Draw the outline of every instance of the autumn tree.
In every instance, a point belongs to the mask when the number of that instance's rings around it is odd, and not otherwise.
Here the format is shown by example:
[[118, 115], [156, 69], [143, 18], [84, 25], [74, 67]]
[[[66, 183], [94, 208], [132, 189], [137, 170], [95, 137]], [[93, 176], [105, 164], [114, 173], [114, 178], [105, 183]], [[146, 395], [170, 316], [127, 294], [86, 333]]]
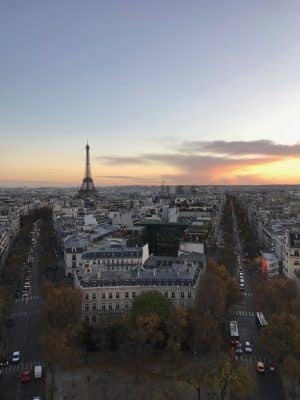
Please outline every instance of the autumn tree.
[[189, 339], [188, 332], [190, 319], [189, 314], [186, 309], [182, 308], [177, 308], [173, 307], [168, 319], [165, 321], [167, 342], [166, 345], [167, 349], [172, 353], [178, 353], [182, 348], [182, 346], [187, 346]]
[[80, 325], [81, 319], [81, 305], [82, 295], [79, 289], [68, 286], [64, 286], [56, 287], [49, 282], [45, 285], [46, 299], [46, 305], [44, 311], [48, 327], [55, 328], [62, 330], [75, 329]]
[[295, 357], [291, 355], [289, 355], [284, 361], [281, 370], [283, 375], [290, 381], [292, 398], [294, 400], [296, 397], [296, 382], [300, 380], [300, 360]]
[[268, 314], [278, 313], [285, 312], [290, 312], [294, 307], [295, 311], [299, 306], [297, 299], [299, 299], [299, 292], [296, 283], [290, 279], [283, 277], [279, 277], [273, 279], [269, 281], [262, 281], [257, 284], [254, 289], [254, 298], [258, 309], [259, 309]]
[[253, 388], [254, 383], [250, 375], [246, 369], [237, 366], [228, 356], [224, 355], [218, 362], [216, 371], [214, 375], [214, 387], [219, 391], [221, 400], [224, 400], [227, 394], [229, 394], [234, 397], [242, 398], [250, 394]]
[[299, 338], [300, 334], [300, 320], [296, 316], [285, 313], [281, 313], [283, 314], [273, 315], [268, 324], [262, 331], [262, 339], [266, 347], [271, 354], [281, 363], [289, 356], [295, 354], [300, 356], [300, 342]]

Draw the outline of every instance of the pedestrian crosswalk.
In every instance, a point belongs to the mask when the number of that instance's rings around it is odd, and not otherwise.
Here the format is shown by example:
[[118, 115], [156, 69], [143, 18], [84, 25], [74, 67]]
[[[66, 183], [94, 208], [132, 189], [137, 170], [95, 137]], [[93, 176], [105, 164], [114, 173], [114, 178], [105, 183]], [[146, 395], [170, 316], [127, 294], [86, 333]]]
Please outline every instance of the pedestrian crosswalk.
[[32, 301], [36, 301], [40, 299], [40, 296], [34, 295], [32, 296], [30, 296], [26, 298], [19, 298], [15, 299], [15, 302], [18, 303], [27, 303]]
[[9, 364], [8, 366], [1, 369], [1, 375], [5, 376], [6, 375], [10, 375], [20, 373], [25, 370], [33, 370], [34, 366], [37, 365], [44, 365], [43, 362], [39, 361], [25, 361], [14, 364]]
[[9, 318], [14, 318], [12, 319], [20, 318], [24, 318], [30, 315], [31, 315], [39, 313], [39, 310], [33, 310], [31, 311], [22, 311], [14, 312], [8, 315]]
[[272, 361], [271, 356], [267, 355], [263, 355], [251, 353], [249, 354], [244, 353], [240, 355], [235, 355], [235, 359], [238, 361], [252, 362], [256, 363], [257, 361], [261, 361], [265, 363], [267, 365], [271, 363]]
[[244, 296], [251, 297], [253, 294], [250, 292], [244, 292]]
[[235, 310], [231, 312], [232, 316], [247, 317], [255, 317], [255, 312], [246, 310]]

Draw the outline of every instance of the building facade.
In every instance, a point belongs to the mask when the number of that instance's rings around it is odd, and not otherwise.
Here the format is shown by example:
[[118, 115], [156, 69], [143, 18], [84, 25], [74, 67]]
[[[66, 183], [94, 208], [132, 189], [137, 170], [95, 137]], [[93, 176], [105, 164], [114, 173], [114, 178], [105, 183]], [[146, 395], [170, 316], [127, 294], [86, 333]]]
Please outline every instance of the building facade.
[[300, 231], [294, 232], [288, 231], [286, 232], [285, 253], [283, 270], [285, 275], [289, 278], [295, 280], [300, 284]]
[[167, 298], [177, 307], [183, 307], [187, 309], [191, 309], [195, 301], [197, 289], [200, 279], [205, 270], [206, 264], [206, 258], [202, 255], [189, 254], [176, 257], [150, 257], [141, 269], [132, 267], [131, 270], [126, 271], [104, 270], [98, 268], [97, 264], [92, 265], [90, 269], [82, 268], [77, 271], [74, 275], [75, 287], [81, 289], [83, 298], [82, 305], [82, 316], [85, 321], [89, 323], [94, 323], [105, 314], [110, 314], [126, 312], [130, 310], [134, 298], [148, 291], [155, 291], [159, 294]]

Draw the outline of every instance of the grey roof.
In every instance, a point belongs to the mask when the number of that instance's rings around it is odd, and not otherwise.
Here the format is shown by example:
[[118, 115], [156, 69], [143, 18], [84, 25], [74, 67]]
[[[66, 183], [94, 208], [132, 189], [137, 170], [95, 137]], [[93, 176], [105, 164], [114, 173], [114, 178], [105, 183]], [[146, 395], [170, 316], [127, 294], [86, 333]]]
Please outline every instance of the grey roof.
[[98, 246], [91, 250], [89, 250], [83, 253], [82, 258], [83, 259], [95, 259], [105, 257], [110, 257], [111, 255], [117, 257], [132, 257], [130, 256], [138, 257], [142, 257], [142, 249], [139, 247], [124, 247], [121, 245], [116, 244], [108, 245], [110, 244], [105, 244], [103, 245], [98, 247]]
[[105, 287], [128, 286], [194, 286], [199, 276], [200, 272], [204, 269], [206, 262], [206, 258], [202, 256], [203, 257], [198, 257], [197, 261], [193, 266], [189, 267], [183, 261], [180, 257], [169, 257], [178, 261], [171, 263], [171, 266], [151, 269], [139, 269], [124, 271], [102, 271], [98, 276], [96, 272], [91, 273], [84, 277], [81, 277], [77, 274], [82, 287]]
[[87, 234], [82, 233], [78, 233], [76, 234], [70, 235], [65, 238], [64, 242], [64, 246], [66, 249], [69, 248], [83, 248], [87, 246], [90, 242], [89, 237]]

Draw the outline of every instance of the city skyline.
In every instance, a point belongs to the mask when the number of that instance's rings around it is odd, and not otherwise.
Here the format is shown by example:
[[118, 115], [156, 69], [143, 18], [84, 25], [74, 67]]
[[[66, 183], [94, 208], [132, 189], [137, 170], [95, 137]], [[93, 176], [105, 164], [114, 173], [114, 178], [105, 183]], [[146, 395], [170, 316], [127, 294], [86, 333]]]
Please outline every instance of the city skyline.
[[298, 19], [300, 4], [295, 1], [252, 2], [247, 4], [235, 1], [207, 3], [203, 1], [138, 3], [117, 1], [112, 3], [90, 1], [88, 5], [78, 2], [56, 1], [43, 5], [32, 0], [25, 3], [1, 5], [0, 41], [4, 63], [0, 68], [2, 95], [0, 101], [0, 133], [1, 137], [0, 186], [80, 186], [84, 171], [84, 148], [87, 137], [91, 146], [92, 175], [96, 186], [125, 185], [192, 184], [300, 184], [300, 93], [299, 70], [300, 52]]

